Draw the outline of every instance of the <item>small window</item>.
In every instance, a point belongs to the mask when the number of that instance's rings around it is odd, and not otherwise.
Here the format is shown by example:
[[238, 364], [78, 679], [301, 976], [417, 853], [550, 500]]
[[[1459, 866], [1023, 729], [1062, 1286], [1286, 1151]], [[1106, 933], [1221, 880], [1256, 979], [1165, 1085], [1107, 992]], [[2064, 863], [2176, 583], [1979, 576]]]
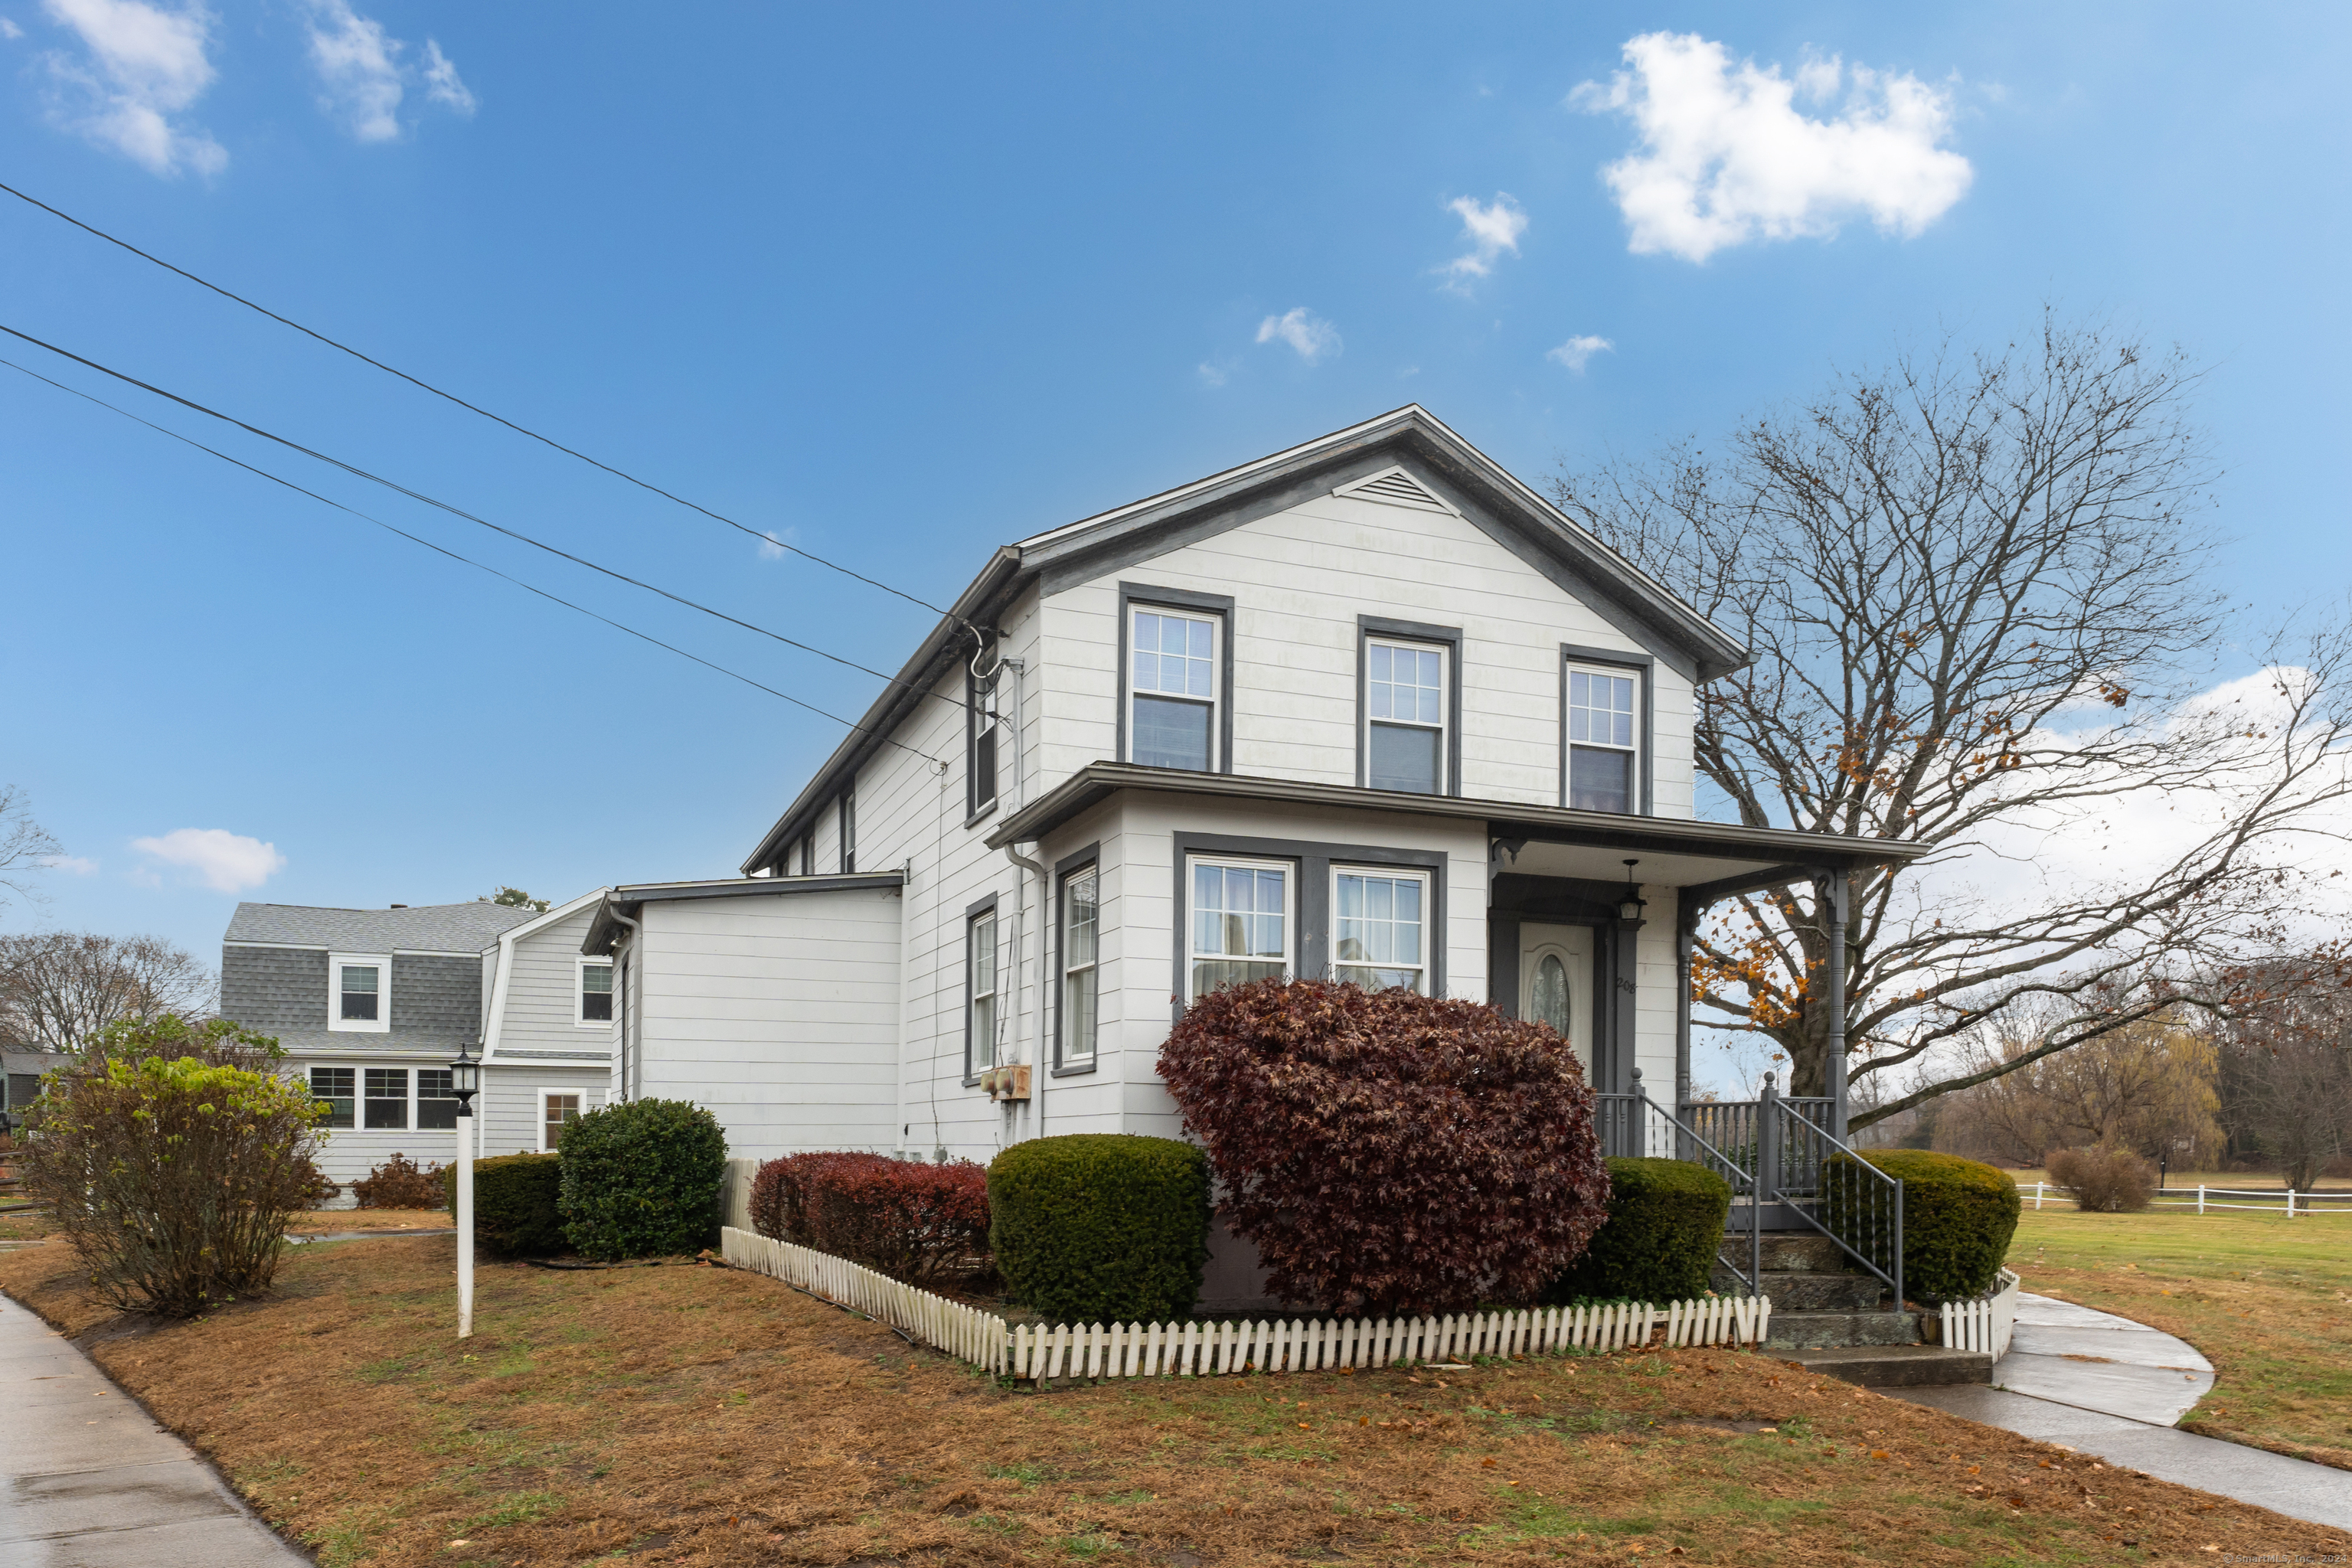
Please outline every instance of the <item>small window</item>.
[[1366, 783], [1371, 788], [1435, 795], [1446, 791], [1447, 656], [1444, 648], [1371, 638], [1366, 645]]
[[608, 960], [583, 960], [579, 963], [578, 1022], [583, 1025], [608, 1024], [614, 1017], [614, 964]]
[[419, 1130], [455, 1130], [457, 1121], [458, 1102], [453, 1088], [453, 1072], [449, 1069], [419, 1069], [416, 1075], [416, 1125]]
[[1061, 1061], [1064, 1066], [1089, 1065], [1095, 1060], [1098, 1028], [1099, 882], [1097, 869], [1090, 867], [1069, 877], [1064, 883], [1063, 949], [1064, 967], [1061, 1027]]
[[1336, 978], [1371, 990], [1402, 988], [1426, 994], [1429, 879], [1422, 874], [1342, 870], [1335, 872], [1334, 911], [1336, 923], [1334, 954]]
[[369, 1068], [364, 1070], [364, 1127], [371, 1130], [405, 1130], [409, 1127], [408, 1069]]
[[327, 1007], [327, 1025], [330, 1031], [382, 1033], [389, 1030], [392, 960], [387, 954], [330, 953], [328, 966], [330, 991]]
[[1217, 769], [1218, 621], [1213, 618], [1136, 606], [1130, 608], [1129, 760], [1139, 764], [1207, 772]]
[[1223, 987], [1266, 978], [1282, 978], [1292, 971], [1290, 870], [1287, 865], [1193, 860], [1192, 869], [1191, 950], [1189, 970], [1189, 996], [1195, 999]]
[[310, 1091], [326, 1114], [320, 1125], [331, 1129], [352, 1129], [355, 1125], [356, 1068], [314, 1067], [310, 1069]]
[[344, 1021], [378, 1021], [380, 1017], [380, 968], [374, 965], [348, 964], [341, 967], [340, 992], [340, 1018]]
[[854, 789], [844, 791], [838, 801], [839, 825], [839, 870], [842, 875], [854, 874], [856, 868], [856, 805]]
[[1639, 746], [1636, 674], [1570, 667], [1568, 671], [1568, 805], [1580, 809], [1630, 814], [1638, 810]]
[[995, 912], [990, 910], [973, 917], [969, 922], [967, 936], [967, 982], [968, 1011], [964, 1071], [968, 1078], [995, 1065], [998, 980]]
[[576, 1091], [541, 1091], [542, 1113], [541, 1152], [554, 1152], [559, 1147], [564, 1130], [582, 1115], [582, 1096]]
[[975, 816], [995, 804], [999, 789], [997, 693], [1000, 682], [995, 677], [983, 680], [967, 670], [967, 767], [968, 784], [967, 816]]

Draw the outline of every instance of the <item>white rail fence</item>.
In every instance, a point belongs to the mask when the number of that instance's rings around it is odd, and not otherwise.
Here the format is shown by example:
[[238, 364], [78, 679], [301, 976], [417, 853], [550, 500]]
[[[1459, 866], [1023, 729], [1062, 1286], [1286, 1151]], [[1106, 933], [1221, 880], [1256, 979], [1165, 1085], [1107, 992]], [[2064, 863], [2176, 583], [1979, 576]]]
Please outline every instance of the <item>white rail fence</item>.
[[1769, 1331], [1770, 1300], [1720, 1298], [1671, 1303], [1547, 1309], [1392, 1320], [1280, 1321], [1013, 1326], [997, 1316], [916, 1289], [849, 1261], [730, 1226], [722, 1230], [722, 1255], [730, 1266], [765, 1274], [886, 1323], [919, 1341], [992, 1373], [1035, 1380], [1295, 1372], [1452, 1362], [1474, 1355], [1503, 1356], [1578, 1350], [1607, 1352], [1650, 1343], [1662, 1329], [1665, 1346], [1760, 1343]]
[[[2194, 1197], [2182, 1196], [2192, 1189], [2160, 1189], [2151, 1202], [2151, 1207], [2191, 1208], [2201, 1215], [2212, 1210], [2242, 1210], [2285, 1214], [2288, 1218], [2352, 1213], [2352, 1190], [2336, 1189], [2325, 1192], [2299, 1192], [2294, 1189], [2229, 1189], [2201, 1185], [2194, 1188]], [[2053, 1183], [2035, 1182], [2031, 1205], [2038, 1212], [2046, 1201], [2072, 1202]], [[2249, 1203], [2223, 1201], [2233, 1198], [2268, 1199], [2272, 1201]]]
[[1941, 1308], [1941, 1342], [1946, 1348], [1989, 1352], [1997, 1361], [2008, 1352], [2013, 1331], [2021, 1282], [2018, 1275], [2003, 1268], [1998, 1275], [1999, 1288], [1990, 1298], [1974, 1301], [1944, 1303]]

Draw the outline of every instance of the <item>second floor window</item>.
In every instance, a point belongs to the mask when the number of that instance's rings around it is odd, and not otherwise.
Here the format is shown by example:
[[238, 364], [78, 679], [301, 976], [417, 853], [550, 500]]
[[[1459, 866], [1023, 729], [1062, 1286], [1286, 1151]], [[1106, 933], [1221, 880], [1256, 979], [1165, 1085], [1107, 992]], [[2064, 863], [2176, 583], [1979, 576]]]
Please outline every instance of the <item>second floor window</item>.
[[1571, 667], [1567, 670], [1567, 804], [1572, 808], [1630, 814], [1639, 810], [1639, 735], [1637, 676], [1631, 672]]
[[327, 1026], [330, 1031], [381, 1033], [389, 1030], [391, 962], [389, 954], [357, 954], [337, 953], [329, 955], [328, 971]]
[[839, 872], [844, 875], [854, 874], [856, 868], [856, 823], [854, 789], [842, 794], [838, 802], [839, 821]]
[[994, 678], [983, 681], [967, 671], [968, 789], [967, 814], [974, 816], [996, 802], [999, 788], [997, 692], [1000, 682]]
[[375, 965], [346, 964], [341, 967], [339, 1019], [345, 1022], [375, 1022], [381, 1019], [381, 968]]
[[1366, 782], [1370, 788], [1443, 795], [1447, 790], [1446, 767], [1446, 653], [1439, 647], [1373, 639], [1365, 643]]
[[1130, 607], [1129, 665], [1129, 760], [1139, 764], [1208, 772], [1217, 769], [1219, 656], [1216, 645], [1221, 626], [1215, 618], [1137, 605]]
[[1094, 1062], [1098, 1027], [1099, 984], [1099, 879], [1097, 868], [1090, 867], [1071, 876], [1064, 882], [1061, 1066], [1085, 1066]]
[[995, 1053], [998, 991], [995, 912], [992, 910], [976, 915], [969, 921], [967, 936], [967, 986], [968, 1006], [965, 1069], [968, 1078], [995, 1065]]
[[579, 964], [579, 996], [578, 1023], [584, 1025], [610, 1022], [614, 1016], [614, 965], [609, 962], [583, 962]]

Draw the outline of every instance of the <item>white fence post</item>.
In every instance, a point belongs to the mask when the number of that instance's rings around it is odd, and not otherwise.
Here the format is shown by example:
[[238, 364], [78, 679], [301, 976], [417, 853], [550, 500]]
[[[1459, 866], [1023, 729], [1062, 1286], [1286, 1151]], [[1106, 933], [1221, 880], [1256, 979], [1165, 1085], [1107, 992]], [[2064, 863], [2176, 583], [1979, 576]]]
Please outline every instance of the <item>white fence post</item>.
[[2201, 1216], [2206, 1211], [2206, 1187], [2203, 1184], [2198, 1187], [2197, 1211]]
[[2291, 1219], [2295, 1217], [2295, 1205], [2296, 1192], [2290, 1186], [2286, 1193], [2286, 1216]]
[[2042, 1209], [2045, 1183], [2037, 1181], [2034, 1197], [2034, 1208], [2037, 1213]]

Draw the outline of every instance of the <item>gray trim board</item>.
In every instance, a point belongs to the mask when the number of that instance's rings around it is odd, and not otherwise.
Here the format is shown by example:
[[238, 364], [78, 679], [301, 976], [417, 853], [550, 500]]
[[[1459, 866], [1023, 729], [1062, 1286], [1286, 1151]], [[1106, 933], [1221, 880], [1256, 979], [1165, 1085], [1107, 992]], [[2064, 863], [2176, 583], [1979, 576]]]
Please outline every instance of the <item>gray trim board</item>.
[[1461, 796], [1462, 708], [1464, 636], [1462, 629], [1360, 614], [1358, 619], [1356, 697], [1357, 786], [1369, 787], [1368, 641], [1375, 636], [1395, 640], [1443, 645], [1447, 648], [1446, 739], [1443, 795]]
[[[995, 919], [999, 904], [999, 894], [992, 892], [967, 905], [962, 920], [961, 965], [963, 984], [962, 1023], [963, 1052], [963, 1085], [968, 1088], [978, 1086], [982, 1073], [973, 1066], [971, 961], [971, 931], [974, 921], [984, 913]], [[995, 994], [1001, 1009], [1005, 994], [1003, 984], [1001, 937], [992, 937], [995, 943], [994, 965], [997, 981]], [[994, 1067], [993, 1044], [992, 1040], [990, 1067]]]
[[1128, 757], [1130, 693], [1129, 686], [1132, 629], [1130, 609], [1133, 605], [1190, 611], [1219, 616], [1220, 688], [1214, 773], [1232, 773], [1234, 679], [1234, 600], [1230, 596], [1123, 582], [1118, 584], [1118, 613], [1115, 754], [1123, 761]]
[[1559, 803], [1565, 808], [1569, 804], [1570, 773], [1568, 710], [1569, 664], [1572, 662], [1638, 670], [1641, 693], [1638, 767], [1639, 816], [1654, 816], [1653, 758], [1654, 741], [1655, 677], [1656, 661], [1646, 654], [1633, 654], [1562, 643], [1559, 670]]
[[1330, 885], [1333, 867], [1395, 868], [1430, 872], [1431, 901], [1427, 929], [1429, 984], [1432, 996], [1448, 995], [1445, 961], [1449, 940], [1446, 889], [1447, 856], [1442, 852], [1287, 839], [1180, 832], [1173, 835], [1172, 1015], [1180, 1021], [1187, 1005], [1183, 999], [1189, 989], [1190, 879], [1186, 867], [1192, 855], [1222, 855], [1291, 861], [1297, 869], [1292, 910], [1296, 922], [1292, 944], [1295, 977], [1325, 979], [1332, 974]]
[[[1099, 1010], [1095, 1052], [1084, 1065], [1073, 1067], [1063, 1062], [1064, 1036], [1062, 1013], [1065, 943], [1066, 884], [1074, 874], [1091, 866], [1097, 873], [1097, 900], [1100, 897], [1099, 869], [1100, 846], [1098, 839], [1056, 860], [1052, 868], [1051, 889], [1055, 901], [1052, 922], [1054, 947], [1049, 1025], [1052, 1045], [1051, 1077], [1085, 1075], [1098, 1070], [1100, 1055]], [[1101, 965], [1098, 944], [1097, 972], [1099, 977]], [[1097, 1010], [1100, 1003], [1099, 980], [1097, 984]], [[1097, 942], [1099, 945], [1100, 927], [1098, 911]]]

